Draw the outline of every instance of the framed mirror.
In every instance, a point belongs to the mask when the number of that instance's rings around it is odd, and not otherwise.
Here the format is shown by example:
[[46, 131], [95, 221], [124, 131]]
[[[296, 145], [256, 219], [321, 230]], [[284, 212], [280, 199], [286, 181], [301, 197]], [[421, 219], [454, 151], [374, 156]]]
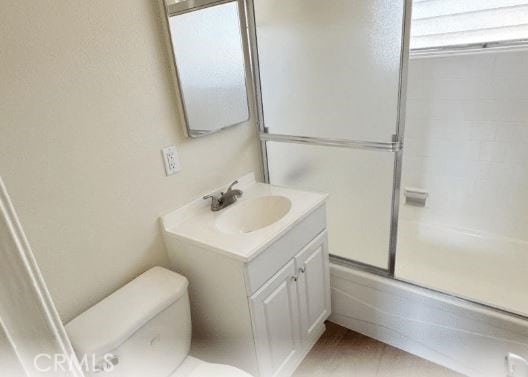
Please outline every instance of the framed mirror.
[[248, 99], [247, 74], [245, 59], [245, 45], [242, 34], [240, 5], [239, 1], [173, 0], [166, 0], [165, 6], [179, 91], [188, 137], [200, 137], [249, 120], [250, 115]]

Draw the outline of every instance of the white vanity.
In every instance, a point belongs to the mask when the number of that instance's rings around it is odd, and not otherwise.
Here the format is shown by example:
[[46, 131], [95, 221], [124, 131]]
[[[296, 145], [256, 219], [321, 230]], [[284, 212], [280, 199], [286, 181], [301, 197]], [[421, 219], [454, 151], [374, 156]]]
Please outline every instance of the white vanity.
[[191, 354], [208, 361], [233, 365], [261, 377], [290, 375], [300, 363], [324, 330], [324, 322], [330, 314], [330, 298], [325, 206], [326, 195], [289, 189], [255, 182], [253, 173], [240, 178], [237, 187], [243, 191], [242, 197], [234, 204], [218, 212], [211, 212], [210, 203], [200, 198], [162, 218], [162, 226], [172, 268], [189, 279], [194, 338]]

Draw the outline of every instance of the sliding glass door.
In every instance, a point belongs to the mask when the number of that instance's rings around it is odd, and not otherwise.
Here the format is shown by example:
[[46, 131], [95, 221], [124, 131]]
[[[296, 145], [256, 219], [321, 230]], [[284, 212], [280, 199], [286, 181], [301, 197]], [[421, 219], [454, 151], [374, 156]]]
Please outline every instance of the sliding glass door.
[[[528, 316], [528, 302], [526, 293], [528, 257], [528, 184], [526, 143], [528, 132], [528, 69], [528, 29], [518, 25], [518, 20], [528, 13], [528, 0], [504, 4], [494, 0], [485, 3], [414, 1], [412, 39], [410, 31], [411, 0], [254, 0], [249, 3], [254, 70], [257, 87], [261, 141], [266, 174], [270, 183], [330, 193], [327, 209], [330, 251], [334, 260], [524, 316]], [[402, 144], [404, 123], [406, 123], [405, 158]], [[409, 64], [409, 45], [415, 46]]]
[[409, 62], [405, 148], [401, 189], [397, 258], [395, 278], [528, 317], [528, 118], [528, 1], [491, 0], [446, 2], [414, 1], [411, 38], [412, 51]]
[[261, 126], [261, 137], [270, 183], [329, 193], [328, 216], [330, 251], [334, 256], [386, 270], [390, 269], [391, 229], [394, 212], [393, 192], [395, 159], [401, 148], [398, 136], [399, 124], [403, 51], [403, 26], [405, 18], [404, 0], [387, 1], [383, 0], [254, 0], [249, 4], [254, 16], [249, 15], [257, 34], [253, 36], [256, 80], [260, 88], [259, 107]]

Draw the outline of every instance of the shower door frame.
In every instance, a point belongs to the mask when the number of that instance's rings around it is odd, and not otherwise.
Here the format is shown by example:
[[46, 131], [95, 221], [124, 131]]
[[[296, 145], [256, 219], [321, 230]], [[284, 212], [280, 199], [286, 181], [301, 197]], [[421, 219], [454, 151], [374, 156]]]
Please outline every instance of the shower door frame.
[[247, 24], [247, 31], [253, 80], [256, 121], [259, 133], [260, 148], [265, 183], [270, 183], [267, 149], [265, 144], [269, 141], [285, 143], [293, 143], [316, 146], [323, 146], [338, 148], [358, 149], [394, 153], [393, 183], [388, 258], [387, 269], [330, 254], [331, 261], [338, 264], [345, 265], [387, 277], [394, 278], [396, 260], [398, 223], [402, 166], [407, 82], [407, 73], [409, 57], [410, 29], [412, 0], [403, 0], [402, 35], [400, 58], [397, 117], [395, 131], [390, 142], [383, 142], [363, 140], [353, 140], [268, 133], [269, 129], [265, 126], [259, 66], [254, 5], [253, 0], [246, 0], [245, 9]]
[[391, 142], [381, 142], [324, 138], [293, 135], [273, 134], [265, 127], [259, 67], [255, 17], [253, 0], [245, 0], [244, 5], [248, 41], [254, 94], [253, 105], [255, 110], [264, 179], [265, 183], [270, 183], [268, 160], [266, 145], [267, 141], [331, 147], [370, 150], [394, 153], [393, 183], [388, 258], [388, 268], [386, 269], [371, 265], [358, 261], [330, 254], [330, 261], [335, 264], [370, 273], [427, 291], [461, 302], [474, 304], [484, 309], [528, 321], [528, 316], [526, 316], [451, 293], [423, 286], [419, 284], [400, 279], [395, 274], [398, 237], [399, 212], [400, 206], [406, 110], [408, 70], [410, 55], [410, 34], [412, 10], [412, 0], [403, 0], [402, 44], [401, 42], [397, 116], [396, 125], [396, 130]]

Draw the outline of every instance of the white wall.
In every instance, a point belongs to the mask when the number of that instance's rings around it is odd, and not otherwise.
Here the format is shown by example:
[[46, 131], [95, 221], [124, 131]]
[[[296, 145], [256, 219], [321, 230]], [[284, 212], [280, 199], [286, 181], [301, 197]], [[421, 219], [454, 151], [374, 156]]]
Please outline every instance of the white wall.
[[431, 195], [426, 208], [403, 205], [401, 210], [402, 218], [475, 230], [516, 239], [528, 240], [528, 105], [528, 51], [518, 51], [410, 59], [409, 80], [405, 147], [403, 187], [412, 186], [423, 188], [429, 191]]
[[[203, 139], [191, 140], [185, 138], [176, 105], [177, 99], [172, 79], [171, 64], [162, 24], [160, 3], [149, 0], [67, 2], [22, 0], [4, 3], [0, 15], [0, 152], [0, 170], [62, 319], [67, 321], [152, 265], [168, 264], [157, 221], [158, 216], [180, 206], [201, 193], [250, 171], [260, 169], [255, 126], [240, 126]], [[172, 143], [178, 146], [183, 169], [177, 176], [165, 177], [159, 149]]]

